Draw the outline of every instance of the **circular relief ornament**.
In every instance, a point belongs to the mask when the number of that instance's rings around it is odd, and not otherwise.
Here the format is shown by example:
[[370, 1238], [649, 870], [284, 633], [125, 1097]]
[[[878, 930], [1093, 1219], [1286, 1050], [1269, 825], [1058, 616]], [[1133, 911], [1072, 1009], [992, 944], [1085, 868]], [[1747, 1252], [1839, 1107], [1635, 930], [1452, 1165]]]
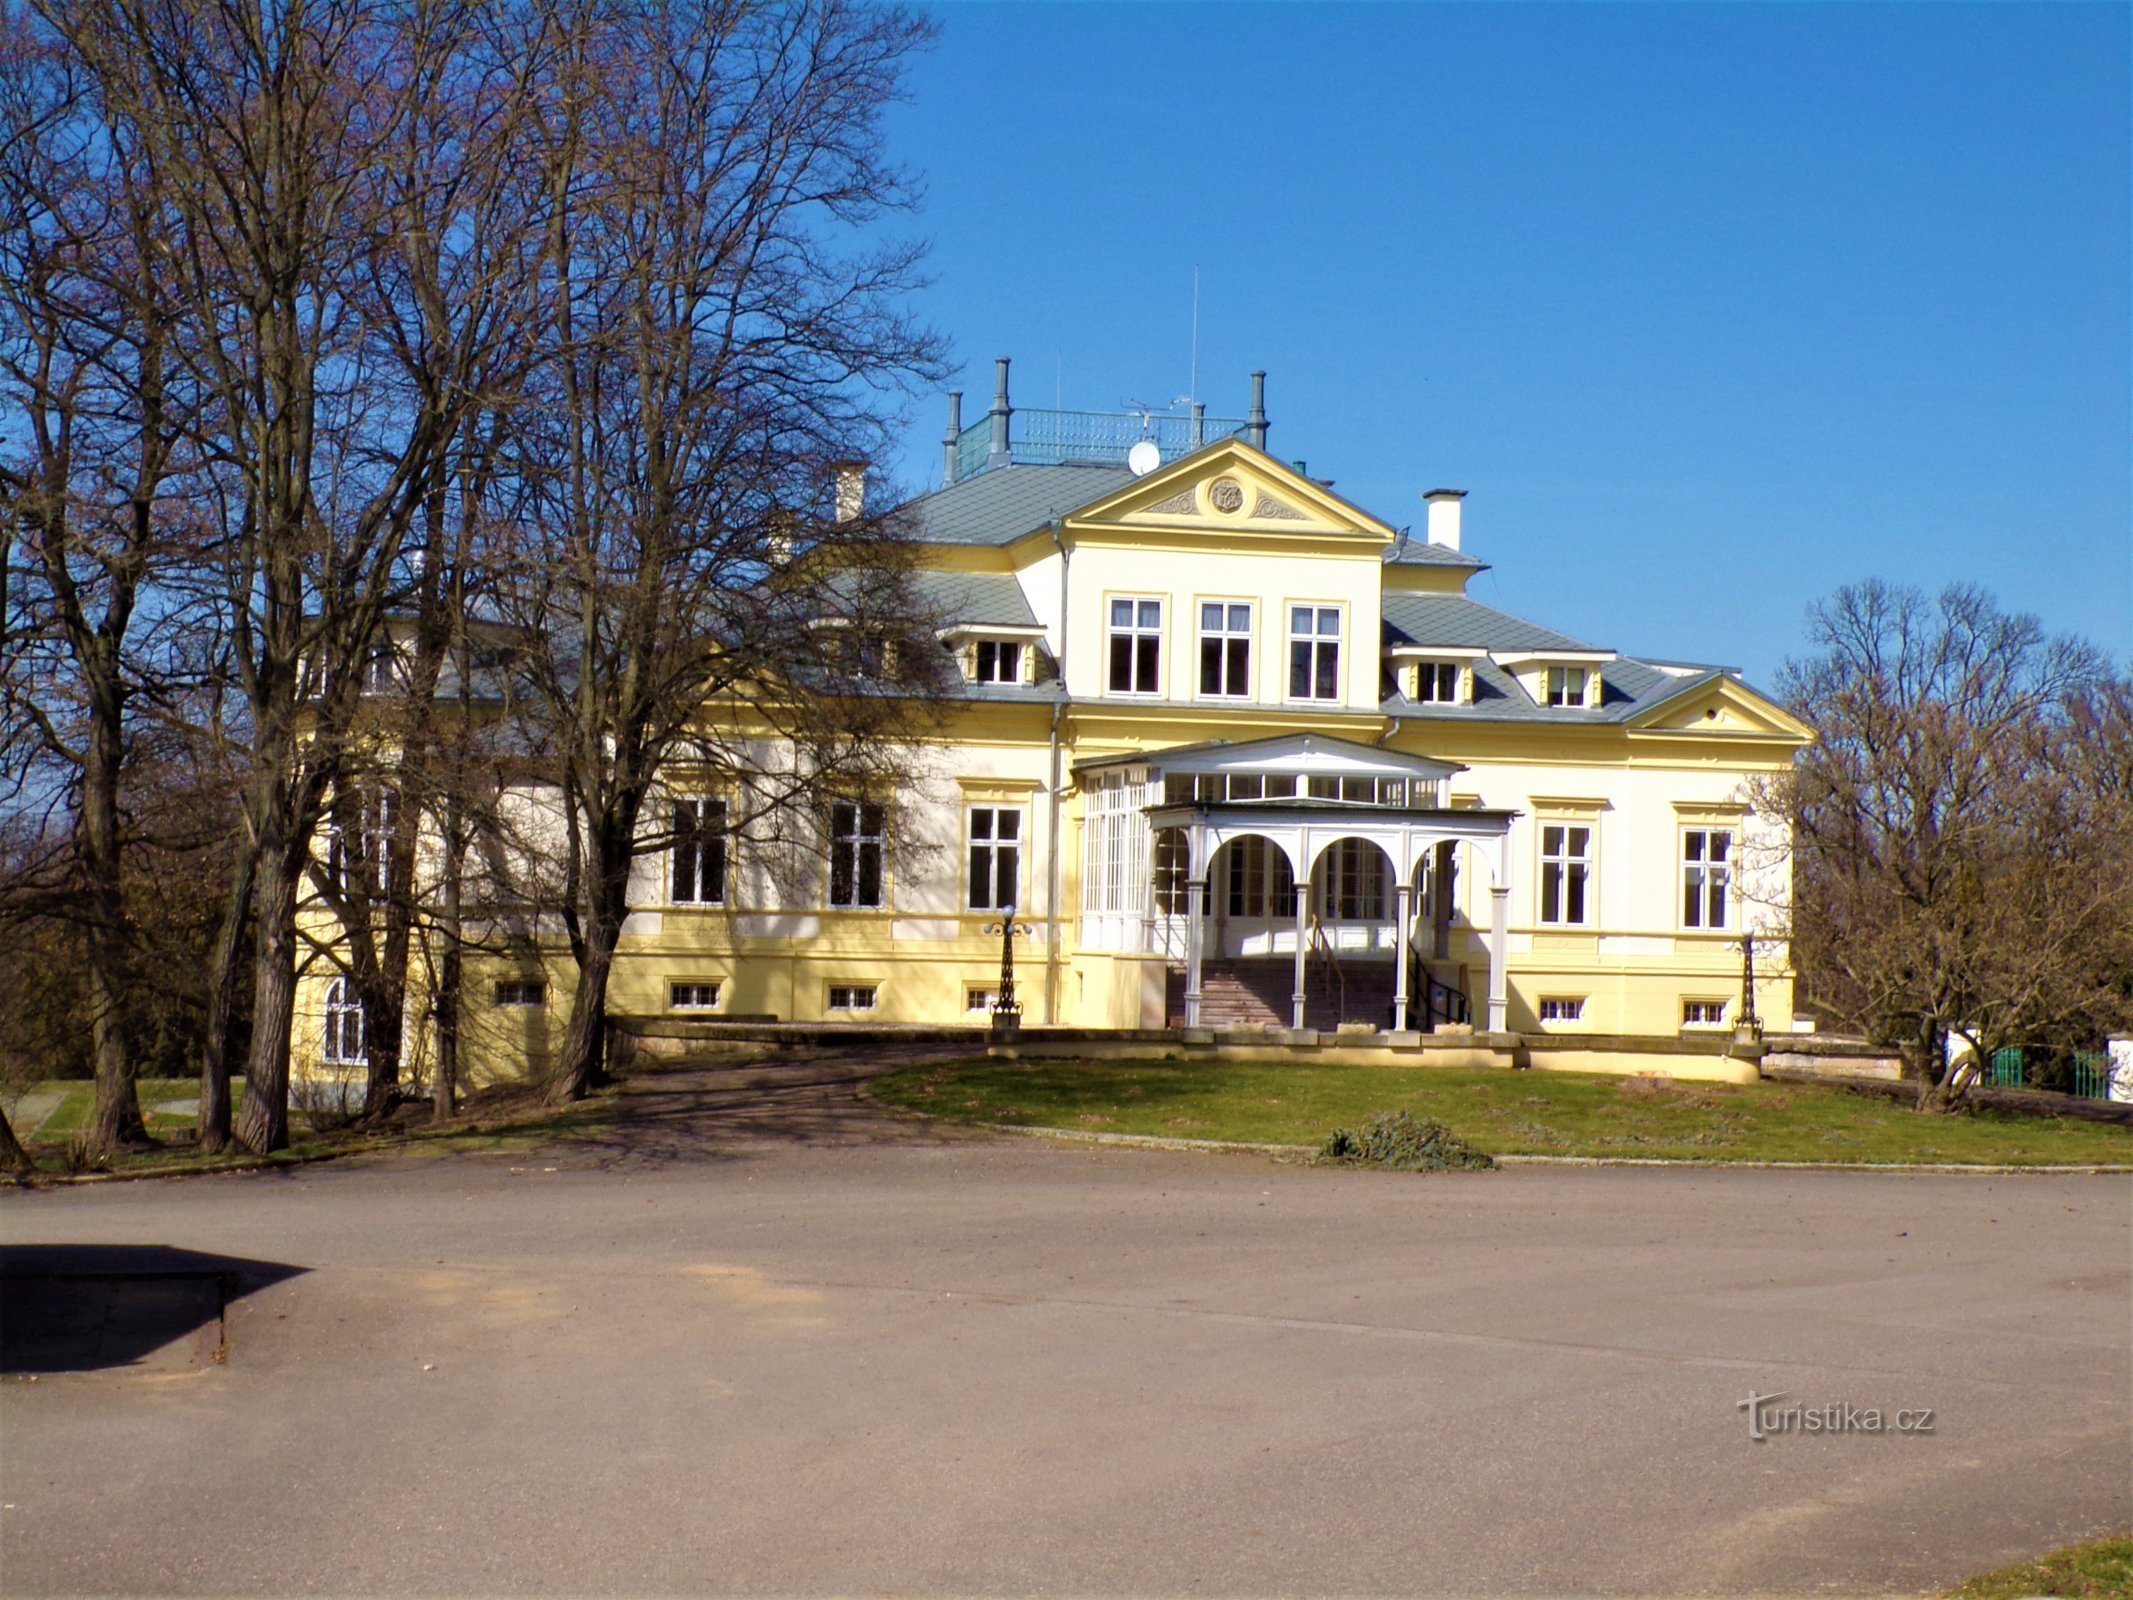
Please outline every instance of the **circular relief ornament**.
[[1242, 486], [1233, 479], [1223, 478], [1217, 480], [1211, 485], [1209, 499], [1215, 510], [1225, 513], [1234, 513], [1242, 509], [1244, 501], [1244, 491]]

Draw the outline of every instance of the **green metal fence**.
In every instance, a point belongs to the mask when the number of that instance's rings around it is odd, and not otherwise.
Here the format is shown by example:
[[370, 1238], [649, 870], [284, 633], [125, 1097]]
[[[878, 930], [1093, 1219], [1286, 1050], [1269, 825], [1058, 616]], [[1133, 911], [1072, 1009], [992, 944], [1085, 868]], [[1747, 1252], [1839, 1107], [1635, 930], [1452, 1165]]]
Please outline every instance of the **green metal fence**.
[[[2108, 1058], [2102, 1052], [2076, 1052], [2072, 1058], [2069, 1080], [2064, 1091], [2077, 1098], [2104, 1099], [2108, 1094]], [[2020, 1088], [2028, 1084], [2025, 1052], [2019, 1047], [2006, 1047], [1991, 1053], [1981, 1080], [1990, 1087]]]

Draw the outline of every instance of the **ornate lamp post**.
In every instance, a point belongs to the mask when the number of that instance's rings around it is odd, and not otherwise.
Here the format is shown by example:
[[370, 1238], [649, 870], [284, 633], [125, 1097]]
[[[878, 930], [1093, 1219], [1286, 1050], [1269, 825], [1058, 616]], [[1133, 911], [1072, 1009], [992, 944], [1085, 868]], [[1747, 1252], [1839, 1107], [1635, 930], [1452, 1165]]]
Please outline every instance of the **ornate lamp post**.
[[1013, 938], [1018, 931], [1026, 933], [1027, 929], [1018, 929], [1014, 921], [1016, 906], [1009, 905], [1002, 908], [1002, 922], [987, 927], [986, 932], [998, 932], [1002, 938], [1001, 971], [995, 999], [991, 1010], [992, 1030], [996, 1036], [1012, 1036], [1019, 1028], [1022, 1009], [1015, 994]]

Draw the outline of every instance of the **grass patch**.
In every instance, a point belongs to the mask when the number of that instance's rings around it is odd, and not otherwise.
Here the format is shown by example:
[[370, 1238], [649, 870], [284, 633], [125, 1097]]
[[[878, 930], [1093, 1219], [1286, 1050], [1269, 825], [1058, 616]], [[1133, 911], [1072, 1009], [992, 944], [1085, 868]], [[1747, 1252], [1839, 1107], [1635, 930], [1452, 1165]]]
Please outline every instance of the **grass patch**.
[[2068, 1600], [2122, 1600], [2133, 1595], [2133, 1535], [2115, 1535], [2050, 1553], [2035, 1561], [2012, 1566], [1971, 1579], [1947, 1593], [1947, 1600], [2019, 1600], [2023, 1597], [2064, 1597]]
[[1241, 1062], [1003, 1060], [990, 1058], [905, 1069], [872, 1081], [871, 1092], [887, 1103], [953, 1120], [1175, 1136], [1186, 1128], [1200, 1139], [1319, 1146], [1332, 1130], [1393, 1110], [1440, 1122], [1460, 1138], [1490, 1153], [1763, 1161], [2073, 1165], [2133, 1163], [2133, 1128], [1992, 1112], [1923, 1116], [1900, 1103], [1838, 1087], [1769, 1082], [1738, 1085], [1553, 1072]]

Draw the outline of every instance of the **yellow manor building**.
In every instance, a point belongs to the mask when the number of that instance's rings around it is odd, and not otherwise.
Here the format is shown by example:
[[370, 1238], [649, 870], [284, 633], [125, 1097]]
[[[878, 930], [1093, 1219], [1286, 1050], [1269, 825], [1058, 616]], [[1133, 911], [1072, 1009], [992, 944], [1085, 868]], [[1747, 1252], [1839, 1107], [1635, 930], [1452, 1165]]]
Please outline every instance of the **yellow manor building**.
[[[897, 794], [828, 804], [812, 871], [773, 871], [723, 833], [721, 802], [673, 775], [658, 848], [640, 857], [609, 1001], [623, 1027], [685, 1036], [696, 1023], [990, 1024], [1008, 925], [1023, 1028], [1260, 1030], [1280, 1044], [1378, 1029], [1395, 1048], [1475, 1034], [1709, 1039], [1717, 1057], [1743, 1011], [1742, 933], [1776, 920], [1787, 888], [1782, 821], [1753, 809], [1750, 780], [1788, 766], [1811, 732], [1726, 667], [1637, 658], [1501, 612], [1466, 593], [1486, 564], [1464, 547], [1461, 490], [1432, 490], [1421, 530], [1398, 530], [1267, 451], [1262, 374], [1246, 420], [1013, 411], [1002, 361], [991, 411], [966, 429], [952, 395], [941, 487], [907, 506], [922, 587], [962, 674], [951, 706]], [[570, 968], [551, 959], [544, 983], [518, 969], [468, 985], [470, 1077], [534, 1070], [562, 1031]], [[306, 982], [315, 1052], [326, 1069], [360, 1057], [342, 985], [325, 973]], [[1793, 1029], [1792, 982], [1782, 945], [1756, 938], [1753, 1007], [1767, 1029]], [[410, 1007], [408, 1067], [419, 1076], [427, 1043]]]

